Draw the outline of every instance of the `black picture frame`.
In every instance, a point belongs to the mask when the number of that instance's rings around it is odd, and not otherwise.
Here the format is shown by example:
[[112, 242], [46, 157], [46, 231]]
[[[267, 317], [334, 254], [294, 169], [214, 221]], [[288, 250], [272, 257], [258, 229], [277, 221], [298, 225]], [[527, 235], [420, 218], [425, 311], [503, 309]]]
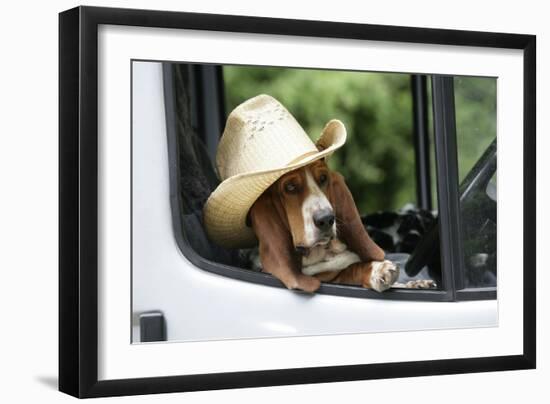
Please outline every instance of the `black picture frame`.
[[[77, 397], [96, 397], [312, 383], [525, 369], [536, 368], [536, 162], [535, 158], [536, 86], [536, 36], [528, 35], [403, 27], [316, 21], [143, 10], [77, 7], [59, 14], [59, 325], [59, 390]], [[523, 246], [524, 255], [523, 280], [523, 355], [491, 357], [290, 369], [98, 381], [98, 269], [98, 148], [97, 135], [98, 99], [97, 76], [98, 28], [100, 24], [300, 36], [447, 45], [518, 49], [524, 51], [523, 130], [524, 153], [523, 178], [524, 223]]]

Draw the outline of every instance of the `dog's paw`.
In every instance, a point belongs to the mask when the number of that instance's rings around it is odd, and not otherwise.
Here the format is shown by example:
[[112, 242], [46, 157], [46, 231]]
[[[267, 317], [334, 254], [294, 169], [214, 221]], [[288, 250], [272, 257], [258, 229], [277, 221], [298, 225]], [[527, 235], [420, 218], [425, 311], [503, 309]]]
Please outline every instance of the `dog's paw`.
[[303, 275], [298, 277], [290, 284], [285, 285], [290, 289], [299, 290], [304, 292], [311, 293], [315, 292], [319, 288], [321, 284], [320, 280], [311, 276]]
[[418, 289], [435, 289], [437, 286], [436, 282], [432, 280], [412, 280], [414, 281], [409, 281], [405, 284], [405, 288]]
[[368, 281], [362, 286], [368, 287], [379, 292], [382, 292], [390, 288], [395, 282], [398, 278], [399, 274], [399, 267], [392, 262], [388, 260], [382, 261], [375, 261], [371, 263], [372, 268]]

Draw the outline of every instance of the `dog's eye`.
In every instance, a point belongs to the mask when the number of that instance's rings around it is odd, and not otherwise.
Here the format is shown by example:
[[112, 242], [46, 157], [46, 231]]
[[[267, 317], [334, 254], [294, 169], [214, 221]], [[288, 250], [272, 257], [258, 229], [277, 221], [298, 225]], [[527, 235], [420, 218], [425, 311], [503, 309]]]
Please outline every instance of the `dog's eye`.
[[325, 185], [328, 179], [327, 175], [323, 173], [319, 176], [319, 180], [318, 180], [320, 185]]
[[289, 193], [293, 193], [297, 192], [298, 188], [296, 184], [290, 181], [286, 183], [285, 182], [284, 187], [285, 191]]

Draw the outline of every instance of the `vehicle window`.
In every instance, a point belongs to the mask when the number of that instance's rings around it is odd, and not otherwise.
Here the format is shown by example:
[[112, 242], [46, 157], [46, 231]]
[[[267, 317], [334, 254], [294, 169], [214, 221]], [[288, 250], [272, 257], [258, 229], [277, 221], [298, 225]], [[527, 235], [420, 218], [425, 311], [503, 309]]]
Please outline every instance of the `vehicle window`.
[[441, 284], [441, 270], [436, 239], [416, 261], [421, 264], [410, 268], [409, 274], [403, 269], [421, 241], [437, 224], [435, 211], [417, 208], [416, 199], [415, 158], [413, 142], [413, 129], [411, 79], [409, 74], [334, 71], [309, 69], [224, 66], [223, 72], [226, 101], [226, 111], [230, 111], [242, 102], [260, 93], [270, 94], [282, 102], [293, 114], [313, 140], [317, 138], [325, 123], [334, 117], [342, 120], [346, 125], [348, 136], [345, 146], [327, 160], [330, 168], [339, 172], [344, 176], [371, 237], [389, 254], [390, 259], [400, 263], [403, 283], [415, 279], [432, 279]]
[[480, 77], [454, 77], [456, 123], [459, 171], [459, 181], [463, 181], [465, 177], [496, 137], [496, 79]]
[[[171, 201], [177, 240], [181, 250], [193, 263], [206, 270], [238, 279], [274, 286], [281, 286], [281, 282], [269, 275], [258, 271], [258, 252], [255, 248], [228, 249], [214, 243], [207, 237], [203, 222], [202, 209], [208, 197], [219, 184], [214, 156], [228, 113], [245, 100], [263, 93], [275, 97], [287, 108], [313, 140], [317, 139], [327, 121], [335, 118], [345, 122], [348, 135], [346, 144], [328, 159], [329, 167], [343, 175], [355, 201], [365, 227], [376, 243], [386, 251], [386, 257], [401, 266], [400, 276], [394, 288], [385, 294], [359, 287], [324, 284], [319, 292], [345, 296], [450, 301], [454, 286], [443, 284], [443, 279], [452, 279], [448, 272], [443, 278], [440, 251], [440, 226], [438, 218], [431, 91], [426, 90], [425, 113], [429, 149], [428, 176], [418, 175], [417, 116], [413, 114], [413, 105], [419, 93], [413, 91], [415, 81], [410, 74], [343, 71], [245, 66], [225, 66], [167, 63], [164, 68], [167, 109], [167, 118], [169, 142], [171, 187], [177, 198]], [[496, 180], [490, 181], [496, 171], [495, 123], [491, 137], [491, 123], [478, 120], [490, 120], [491, 88], [482, 81], [469, 82], [461, 77], [457, 80], [456, 107], [458, 158], [460, 167], [462, 228], [463, 234], [474, 231], [478, 238], [464, 239], [465, 282], [467, 287], [490, 286], [496, 282], [496, 253]], [[423, 184], [432, 182], [432, 203], [420, 208], [417, 203], [419, 177], [425, 178]], [[429, 290], [403, 290], [408, 281], [432, 280], [437, 286]], [[475, 174], [482, 165], [488, 181], [481, 181]], [[482, 133], [488, 133], [478, 145], [475, 138]], [[427, 90], [431, 79], [426, 76], [425, 85]]]
[[496, 171], [488, 183], [486, 188], [486, 192], [489, 197], [494, 201], [496, 202], [497, 198], [497, 193], [496, 189], [497, 183], [497, 176]]
[[412, 140], [412, 129], [410, 76], [406, 74], [394, 74], [321, 70], [308, 69], [223, 66], [227, 113], [246, 100], [261, 93], [270, 94], [281, 102], [294, 116], [313, 140], [317, 139], [324, 126], [330, 119], [337, 118], [345, 123], [348, 135], [345, 146], [332, 156], [328, 162], [331, 168], [342, 173], [354, 197], [358, 209], [366, 214], [381, 211], [396, 211], [415, 201], [414, 152]]
[[470, 288], [496, 286], [497, 211], [496, 156], [496, 78], [454, 77], [457, 144], [460, 186], [460, 209], [463, 255], [465, 269], [464, 286]]

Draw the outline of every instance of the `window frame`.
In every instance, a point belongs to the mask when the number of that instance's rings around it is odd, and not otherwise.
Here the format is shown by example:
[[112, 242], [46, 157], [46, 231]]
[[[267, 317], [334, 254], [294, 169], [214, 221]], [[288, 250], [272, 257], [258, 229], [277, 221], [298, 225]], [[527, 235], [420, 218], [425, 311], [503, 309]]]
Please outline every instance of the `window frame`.
[[497, 286], [493, 287], [467, 288], [464, 280], [466, 268], [463, 255], [461, 229], [461, 219], [458, 164], [457, 134], [456, 129], [454, 90], [454, 77], [446, 75], [432, 75], [432, 95], [435, 151], [435, 158], [437, 173], [436, 179], [437, 183], [439, 231], [440, 235], [440, 247], [442, 263], [442, 276], [447, 276], [443, 283], [446, 289], [448, 287], [453, 296], [453, 301], [486, 300], [494, 300], [497, 296]]
[[[454, 94], [452, 88], [452, 76], [442, 76], [432, 75], [432, 99], [437, 173], [448, 173], [437, 177], [439, 215], [444, 214], [447, 231], [442, 232], [441, 220], [439, 219], [442, 279], [443, 289], [390, 289], [382, 293], [358, 286], [323, 283], [316, 293], [348, 297], [395, 300], [445, 302], [468, 300], [485, 300], [496, 299], [496, 288], [463, 289], [459, 275], [462, 257], [453, 246], [460, 242], [459, 224], [458, 175], [456, 148], [456, 130], [454, 126]], [[174, 234], [177, 244], [183, 254], [194, 265], [209, 272], [231, 278], [273, 287], [286, 288], [279, 280], [269, 274], [215, 262], [201, 256], [190, 246], [181, 222], [181, 210], [179, 177], [176, 118], [172, 63], [163, 61], [163, 75], [168, 144], [170, 201]], [[203, 134], [209, 155], [214, 161], [216, 144], [225, 123], [225, 110], [222, 65], [200, 63], [187, 64], [192, 82], [190, 93], [194, 95], [191, 109], [192, 123], [199, 134]], [[413, 100], [413, 131], [415, 150], [417, 197], [420, 207], [431, 208], [429, 137], [428, 120], [427, 76], [411, 74], [411, 89]], [[454, 158], [438, 158], [438, 156], [452, 157], [454, 152]]]
[[430, 133], [428, 114], [429, 107], [428, 92], [428, 75], [412, 74], [410, 76], [412, 97], [413, 117], [413, 137], [415, 160], [415, 172], [416, 184], [417, 204], [421, 209], [432, 210], [431, 170], [430, 153]]

